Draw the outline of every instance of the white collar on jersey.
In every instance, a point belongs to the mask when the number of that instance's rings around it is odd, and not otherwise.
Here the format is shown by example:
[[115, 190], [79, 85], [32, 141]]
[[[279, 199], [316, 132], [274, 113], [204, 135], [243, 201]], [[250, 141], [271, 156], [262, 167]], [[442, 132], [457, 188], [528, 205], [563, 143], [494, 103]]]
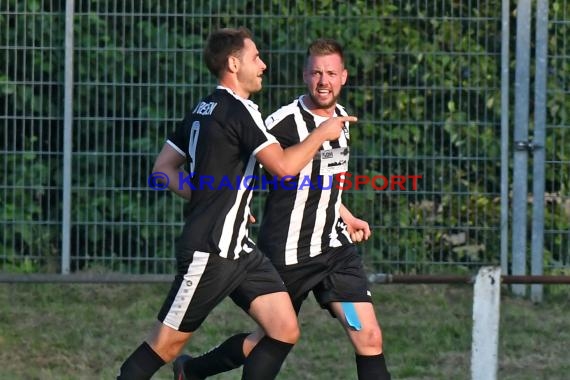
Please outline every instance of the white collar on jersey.
[[[298, 99], [299, 102], [303, 108], [304, 109], [313, 116], [317, 126], [328, 119], [329, 119], [329, 117], [318, 115], [312, 112], [307, 106], [303, 100], [303, 98], [307, 95], [300, 95]], [[338, 115], [337, 115], [336, 106], [335, 109], [333, 117], [334, 116], [340, 116]]]
[[225, 90], [243, 102], [250, 106], [256, 110], [258, 110], [258, 105], [249, 99], [244, 98], [240, 96], [231, 89], [227, 87], [221, 85], [217, 85], [216, 89], [220, 89]]

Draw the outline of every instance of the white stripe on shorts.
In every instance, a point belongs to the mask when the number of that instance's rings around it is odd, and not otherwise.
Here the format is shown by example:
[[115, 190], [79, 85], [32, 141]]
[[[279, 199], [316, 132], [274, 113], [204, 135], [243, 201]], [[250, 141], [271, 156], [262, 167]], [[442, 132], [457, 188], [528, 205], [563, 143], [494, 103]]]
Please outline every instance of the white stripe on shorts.
[[209, 253], [197, 251], [195, 250], [192, 261], [188, 268], [187, 273], [183, 276], [183, 280], [172, 304], [167, 314], [164, 319], [163, 323], [168, 326], [178, 330], [194, 294], [203, 273], [204, 273], [209, 257]]

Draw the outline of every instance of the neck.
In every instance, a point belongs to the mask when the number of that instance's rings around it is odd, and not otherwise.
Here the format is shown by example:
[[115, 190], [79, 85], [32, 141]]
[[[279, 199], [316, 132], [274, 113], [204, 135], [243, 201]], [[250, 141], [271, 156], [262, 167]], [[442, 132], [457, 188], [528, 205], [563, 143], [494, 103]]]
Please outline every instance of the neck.
[[229, 77], [225, 77], [220, 79], [219, 81], [219, 85], [220, 85], [227, 88], [231, 90], [239, 96], [245, 99], [248, 99], [251, 94], [244, 90], [239, 86], [237, 82], [238, 81], [233, 78]]
[[302, 97], [302, 101], [305, 106], [307, 107], [310, 112], [316, 115], [326, 117], [333, 117], [335, 113], [336, 103], [331, 106], [332, 107], [325, 108], [317, 107], [317, 105], [316, 105], [308, 94], [304, 94]]

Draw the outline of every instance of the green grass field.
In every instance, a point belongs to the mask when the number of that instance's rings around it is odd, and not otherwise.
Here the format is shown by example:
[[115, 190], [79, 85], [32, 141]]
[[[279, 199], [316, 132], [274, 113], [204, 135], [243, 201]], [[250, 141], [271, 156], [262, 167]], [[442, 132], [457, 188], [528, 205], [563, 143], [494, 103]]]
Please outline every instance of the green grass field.
[[[120, 364], [140, 342], [153, 322], [169, 284], [94, 285], [90, 284], [0, 284], [0, 380], [18, 380], [113, 379]], [[470, 379], [472, 311], [472, 287], [465, 285], [392, 285], [375, 285], [373, 292], [379, 319], [383, 328], [387, 361], [394, 379]], [[558, 286], [547, 288], [546, 302], [535, 305], [528, 301], [508, 296], [505, 287], [502, 295], [499, 359], [499, 380], [569, 379], [568, 350], [570, 346], [570, 289]], [[311, 380], [347, 380], [356, 379], [352, 350], [338, 323], [316, 305], [311, 296], [301, 312], [302, 337], [285, 362], [279, 379]], [[223, 302], [211, 315], [186, 348], [190, 353], [197, 354], [210, 348], [231, 334], [252, 328], [253, 324], [241, 310], [230, 302]], [[172, 379], [171, 367], [167, 364], [153, 379]], [[215, 377], [222, 380], [240, 379], [241, 370], [234, 371]]]

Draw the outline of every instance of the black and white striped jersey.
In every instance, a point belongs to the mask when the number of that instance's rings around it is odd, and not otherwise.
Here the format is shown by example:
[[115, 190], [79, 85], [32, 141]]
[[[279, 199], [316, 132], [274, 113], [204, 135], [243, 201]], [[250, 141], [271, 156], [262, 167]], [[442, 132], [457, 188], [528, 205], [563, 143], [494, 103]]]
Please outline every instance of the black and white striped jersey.
[[199, 102], [195, 108], [187, 114], [176, 130], [168, 138], [167, 143], [186, 157], [188, 176], [182, 181], [182, 185], [190, 187], [192, 192], [188, 207], [184, 229], [177, 243], [180, 248], [217, 254], [227, 259], [237, 259], [242, 253], [251, 252], [255, 245], [250, 238], [247, 226], [252, 195], [251, 187], [241, 181], [257, 172], [258, 165], [255, 154], [270, 144], [277, 143], [276, 139], [267, 132], [257, 105], [251, 101], [240, 97], [232, 91], [219, 85], [214, 92]]
[[[304, 167], [298, 176], [285, 186], [281, 182], [270, 186], [259, 234], [258, 245], [277, 267], [282, 267], [303, 262], [325, 251], [330, 247], [337, 247], [352, 243], [340, 215], [342, 185], [338, 185], [338, 179], [333, 169], [339, 162], [326, 161], [326, 157], [334, 151], [342, 150], [346, 158], [340, 167], [346, 167], [348, 156], [349, 130], [347, 122], [344, 131], [338, 140], [324, 143], [314, 159]], [[266, 118], [266, 126], [271, 134], [275, 136], [284, 149], [302, 141], [327, 118], [311, 113], [303, 103], [303, 95], [290, 104], [283, 107]], [[344, 108], [338, 105], [334, 113], [339, 116], [346, 115]]]

